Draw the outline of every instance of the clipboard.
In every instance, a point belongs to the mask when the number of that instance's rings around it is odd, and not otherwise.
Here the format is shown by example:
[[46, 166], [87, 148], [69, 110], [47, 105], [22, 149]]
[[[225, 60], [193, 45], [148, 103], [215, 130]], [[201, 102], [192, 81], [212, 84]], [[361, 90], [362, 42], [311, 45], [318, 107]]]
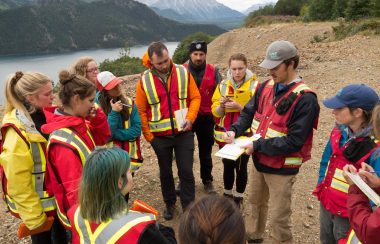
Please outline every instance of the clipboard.
[[355, 174], [347, 173], [347, 174], [349, 177], [362, 192], [377, 206], [380, 206], [380, 197], [372, 188], [368, 186], [368, 184], [364, 182], [362, 178], [357, 174]]
[[257, 140], [261, 137], [260, 134], [256, 134], [250, 137], [242, 136], [235, 139], [233, 143], [229, 144], [227, 144], [224, 146], [217, 152], [214, 155], [218, 157], [229, 159], [235, 161], [245, 152], [245, 148], [240, 148], [249, 144]]

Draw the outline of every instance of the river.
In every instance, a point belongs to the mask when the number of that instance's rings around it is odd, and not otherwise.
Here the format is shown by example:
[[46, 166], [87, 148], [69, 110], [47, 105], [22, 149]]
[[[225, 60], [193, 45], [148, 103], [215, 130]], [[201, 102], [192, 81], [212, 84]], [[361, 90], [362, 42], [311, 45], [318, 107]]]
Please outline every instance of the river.
[[[112, 49], [101, 49], [80, 51], [58, 54], [36, 55], [20, 56], [0, 57], [0, 105], [5, 104], [5, 97], [4, 88], [6, 79], [8, 75], [17, 71], [37, 71], [45, 74], [55, 82], [58, 82], [58, 74], [61, 69], [68, 69], [75, 60], [83, 56], [92, 56], [99, 63], [107, 59], [113, 60], [119, 57], [122, 49], [118, 48]], [[140, 45], [138, 46], [134, 46], [130, 48], [130, 56], [135, 57], [142, 57], [143, 53], [147, 50], [147, 46]], [[178, 42], [165, 42], [171, 56], [178, 45]]]

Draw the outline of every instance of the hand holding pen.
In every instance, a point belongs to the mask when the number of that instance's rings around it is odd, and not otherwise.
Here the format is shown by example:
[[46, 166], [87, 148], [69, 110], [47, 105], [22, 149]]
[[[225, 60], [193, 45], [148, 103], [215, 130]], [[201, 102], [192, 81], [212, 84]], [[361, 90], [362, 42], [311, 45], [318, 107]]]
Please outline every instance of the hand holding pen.
[[354, 184], [348, 176], [347, 173], [355, 174], [359, 174], [360, 177], [372, 188], [376, 188], [380, 187], [380, 179], [377, 175], [378, 172], [374, 170], [371, 166], [366, 163], [362, 162], [359, 171], [352, 164], [348, 164], [343, 167], [343, 175], [349, 185], [350, 185]]
[[228, 130], [224, 127], [222, 127], [225, 132], [223, 135], [223, 140], [228, 144], [233, 143], [235, 138], [235, 132], [233, 131], [226, 131]]

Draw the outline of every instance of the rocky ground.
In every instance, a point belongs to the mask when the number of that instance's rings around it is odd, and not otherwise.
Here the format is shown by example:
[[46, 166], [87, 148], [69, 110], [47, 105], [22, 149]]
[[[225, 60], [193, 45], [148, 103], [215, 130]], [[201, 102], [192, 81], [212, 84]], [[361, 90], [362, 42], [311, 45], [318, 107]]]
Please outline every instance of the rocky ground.
[[[257, 66], [264, 57], [266, 48], [272, 41], [280, 39], [289, 40], [297, 45], [301, 58], [299, 70], [308, 85], [316, 91], [320, 102], [326, 98], [335, 94], [341, 87], [353, 83], [365, 83], [380, 92], [378, 84], [380, 75], [380, 36], [374, 36], [369, 37], [359, 35], [339, 41], [312, 43], [314, 35], [330, 35], [333, 23], [313, 23], [309, 24], [298, 23], [294, 24], [277, 24], [249, 29], [245, 28], [233, 30], [220, 36], [209, 45], [208, 61], [217, 65], [224, 73], [229, 56], [234, 53], [239, 52], [246, 54], [249, 59], [249, 68], [258, 74], [260, 80], [264, 80], [268, 77], [266, 72]], [[311, 160], [305, 163], [297, 177], [297, 181], [295, 185], [292, 205], [293, 213], [292, 220], [295, 243], [319, 243], [319, 203], [311, 194], [315, 186], [318, 174], [319, 160], [334, 122], [331, 111], [321, 106], [321, 111], [318, 130], [314, 138], [314, 145]], [[140, 199], [147, 202], [163, 213], [164, 206], [161, 195], [157, 159], [151, 147], [143, 139], [142, 146], [145, 160], [143, 166], [137, 173], [135, 178], [135, 186], [131, 195], [132, 199]], [[0, 202], [0, 243], [28, 243], [29, 240], [17, 240], [16, 233], [19, 222], [7, 213], [3, 202]], [[222, 194], [223, 190], [222, 174], [223, 170], [220, 158], [214, 158], [214, 181], [218, 194]], [[196, 181], [196, 198], [204, 195], [199, 173], [199, 161], [197, 157], [198, 151], [196, 148], [194, 160], [194, 169]], [[131, 76], [125, 84], [128, 94], [133, 98], [136, 80], [136, 76]], [[166, 222], [161, 216], [160, 221], [165, 224], [174, 227], [177, 231], [181, 210], [178, 206], [174, 220]], [[242, 211], [245, 216], [249, 210], [246, 206]], [[271, 238], [267, 238], [265, 243], [271, 243]], [[174, 162], [173, 172], [177, 172]], [[268, 237], [270, 225], [267, 229]], [[214, 152], [218, 148], [214, 146]]]

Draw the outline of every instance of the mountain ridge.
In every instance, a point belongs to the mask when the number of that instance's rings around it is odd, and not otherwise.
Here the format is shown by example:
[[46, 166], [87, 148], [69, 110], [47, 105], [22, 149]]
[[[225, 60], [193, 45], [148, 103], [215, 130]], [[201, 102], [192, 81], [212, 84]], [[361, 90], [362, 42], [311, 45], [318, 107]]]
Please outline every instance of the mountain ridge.
[[44, 6], [25, 6], [0, 12], [0, 55], [6, 55], [36, 53], [47, 53], [98, 48], [124, 47], [126, 40], [129, 45], [138, 44], [146, 44], [154, 40], [171, 41], [178, 41], [187, 35], [201, 30], [206, 33], [214, 35], [224, 32], [221, 28], [209, 25], [195, 25], [179, 23], [159, 16], [152, 10], [143, 4], [130, 0], [106, 0], [87, 3], [81, 1], [69, 0], [59, 3], [51, 4]]

